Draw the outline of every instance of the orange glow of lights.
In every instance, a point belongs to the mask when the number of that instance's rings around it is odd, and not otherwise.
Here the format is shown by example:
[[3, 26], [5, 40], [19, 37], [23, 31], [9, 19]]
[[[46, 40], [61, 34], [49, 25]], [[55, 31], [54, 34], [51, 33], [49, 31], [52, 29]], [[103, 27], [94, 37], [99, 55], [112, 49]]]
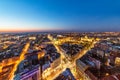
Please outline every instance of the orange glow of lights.
[[110, 73], [106, 73], [106, 76], [110, 75], [108, 74]]
[[30, 43], [27, 43], [23, 49], [23, 50], [20, 56], [20, 59], [17, 61], [16, 62], [13, 68], [13, 69], [9, 75], [9, 80], [13, 80], [15, 71], [17, 70], [17, 68], [21, 61], [23, 61], [25, 57], [24, 56], [27, 52], [28, 49], [30, 45]]
[[38, 59], [39, 59], [45, 55], [45, 52], [43, 51], [41, 52], [39, 52], [38, 55]]
[[[64, 70], [64, 69], [68, 68], [72, 71], [71, 72], [76, 79], [79, 79], [76, 77], [78, 77], [77, 73], [74, 71], [75, 68], [75, 61], [81, 57], [85, 54], [86, 54], [86, 52], [90, 50], [94, 45], [97, 41], [100, 41], [98, 40], [96, 41], [95, 41], [89, 46], [90, 47], [86, 49], [88, 50], [83, 49], [80, 53], [79, 51], [79, 55], [75, 56], [75, 58], [73, 62], [72, 62], [74, 65], [71, 65], [70, 67], [71, 61], [70, 63], [68, 59], [68, 61], [68, 63], [64, 63], [62, 64], [63, 66], [60, 65], [60, 67], [64, 68], [61, 70], [63, 70], [62, 73]], [[49, 33], [48, 38], [57, 50], [61, 55], [62, 56], [64, 56], [61, 58], [64, 59], [63, 57], [64, 57], [66, 56], [62, 53], [66, 53], [64, 52], [63, 52], [59, 45], [60, 44], [61, 44], [65, 42], [70, 40], [70, 38], [65, 38], [62, 40], [61, 40], [57, 41], [59, 40], [55, 41], [53, 37], [52, 37]], [[85, 42], [84, 41], [92, 42], [93, 39], [90, 39], [87, 37], [83, 38], [81, 41]], [[64, 58], [66, 59], [67, 61], [67, 58]], [[59, 44], [58, 45], [58, 43], [59, 43]], [[68, 67], [68, 65], [69, 65], [69, 66]], [[60, 72], [61, 74], [61, 71]], [[57, 73], [58, 73], [58, 72], [57, 71]], [[57, 74], [57, 76], [58, 76], [58, 75]], [[51, 77], [51, 76], [50, 75], [50, 77]], [[48, 78], [49, 80], [49, 77]], [[55, 78], [55, 77], [54, 76], [54, 78]]]

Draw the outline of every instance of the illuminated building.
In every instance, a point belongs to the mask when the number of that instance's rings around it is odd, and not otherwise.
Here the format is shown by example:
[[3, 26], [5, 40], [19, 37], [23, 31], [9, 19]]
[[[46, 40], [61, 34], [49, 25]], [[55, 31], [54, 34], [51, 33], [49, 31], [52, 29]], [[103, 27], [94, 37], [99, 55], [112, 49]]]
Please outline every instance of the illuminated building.
[[29, 37], [29, 40], [35, 40], [37, 38], [35, 37]]
[[51, 63], [51, 68], [53, 69], [57, 67], [59, 64], [60, 66], [61, 61], [60, 54], [58, 54], [54, 61]]
[[40, 80], [40, 72], [39, 65], [35, 67], [34, 68], [34, 69], [27, 71], [19, 73], [15, 75], [14, 80]]
[[88, 66], [81, 61], [79, 60], [77, 60], [76, 63], [76, 68], [78, 75], [83, 76], [81, 77], [85, 80], [92, 80], [88, 77], [90, 76], [87, 76], [87, 73], [86, 75], [85, 70], [90, 66]]
[[118, 57], [116, 57], [115, 62], [116, 65], [120, 65], [120, 58]]

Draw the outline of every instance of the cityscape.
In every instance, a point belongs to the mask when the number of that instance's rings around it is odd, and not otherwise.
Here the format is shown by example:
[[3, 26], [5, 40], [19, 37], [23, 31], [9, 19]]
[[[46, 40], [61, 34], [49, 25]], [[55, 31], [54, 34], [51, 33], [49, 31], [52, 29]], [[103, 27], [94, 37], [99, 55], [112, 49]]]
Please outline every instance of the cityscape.
[[118, 0], [115, 1], [111, 0], [53, 0], [0, 0], [0, 80], [120, 80], [120, 1]]
[[0, 80], [119, 80], [120, 78], [120, 45], [119, 47], [120, 41], [120, 33], [118, 32], [112, 32], [96, 33], [92, 32], [88, 33], [83, 33], [73, 32], [67, 33], [63, 32], [65, 33], [8, 33], [0, 34], [1, 39], [0, 42]]

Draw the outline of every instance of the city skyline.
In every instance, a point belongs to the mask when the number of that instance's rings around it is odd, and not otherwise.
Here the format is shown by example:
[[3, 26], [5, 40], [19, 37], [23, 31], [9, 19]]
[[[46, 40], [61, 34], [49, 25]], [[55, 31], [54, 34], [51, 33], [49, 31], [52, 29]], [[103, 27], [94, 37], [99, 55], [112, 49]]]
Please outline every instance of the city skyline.
[[28, 0], [30, 1], [24, 0], [1, 0], [0, 3], [0, 32], [21, 32], [40, 31], [82, 31], [119, 31], [120, 27], [120, 1], [116, 0], [116, 1], [109, 0], [93, 1], [86, 0], [88, 1], [81, 1], [77, 0], [73, 1], [74, 0], [69, 0], [63, 1], [65, 0], [58, 1], [54, 0], [48, 1], [50, 0]]

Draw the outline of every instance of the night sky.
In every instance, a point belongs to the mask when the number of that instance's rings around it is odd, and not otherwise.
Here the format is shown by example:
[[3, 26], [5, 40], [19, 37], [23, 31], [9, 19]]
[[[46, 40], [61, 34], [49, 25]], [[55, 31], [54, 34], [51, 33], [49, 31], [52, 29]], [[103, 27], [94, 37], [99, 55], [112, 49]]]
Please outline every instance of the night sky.
[[0, 0], [0, 31], [42, 31], [60, 30], [73, 31], [120, 31], [120, 0]]

